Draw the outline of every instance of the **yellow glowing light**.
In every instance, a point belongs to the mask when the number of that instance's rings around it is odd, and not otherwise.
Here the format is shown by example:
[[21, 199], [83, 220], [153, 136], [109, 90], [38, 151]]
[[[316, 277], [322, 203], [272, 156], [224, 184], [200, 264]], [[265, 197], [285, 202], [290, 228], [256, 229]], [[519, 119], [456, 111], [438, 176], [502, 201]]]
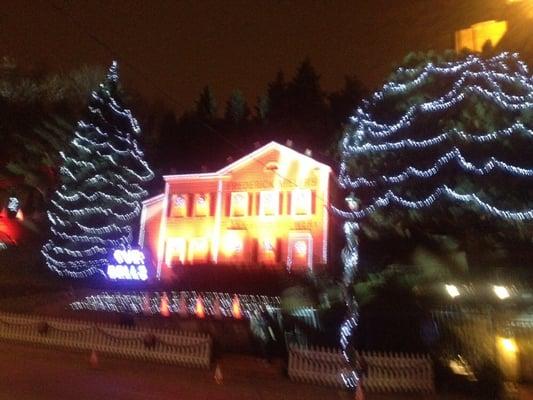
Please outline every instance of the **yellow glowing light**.
[[192, 246], [195, 252], [202, 253], [206, 252], [207, 250], [207, 240], [203, 238], [197, 238], [199, 239], [195, 239], [192, 243]]
[[248, 214], [248, 210], [249, 194], [246, 192], [232, 192], [231, 195], [231, 215], [236, 217], [245, 216]]
[[477, 52], [482, 52], [485, 46], [489, 45], [494, 47], [499, 43], [506, 33], [508, 28], [507, 21], [502, 21], [488, 20], [475, 24], [468, 28], [456, 31], [455, 36], [455, 43], [456, 51], [459, 52], [464, 49], [471, 50]]
[[516, 342], [513, 338], [505, 338], [501, 337], [503, 338], [499, 338], [499, 342], [502, 349], [509, 353], [516, 353], [518, 352], [518, 348]]
[[260, 194], [260, 215], [267, 216], [271, 216], [278, 215], [279, 211], [279, 200], [280, 196], [279, 191], [261, 191]]
[[185, 263], [186, 245], [186, 240], [183, 238], [169, 238], [167, 241], [167, 245], [165, 262], [169, 268], [173, 260], [173, 259], [177, 259], [181, 263]]
[[312, 203], [311, 194], [311, 190], [307, 189], [296, 189], [292, 191], [292, 197], [291, 201], [292, 209], [292, 215], [307, 215], [311, 214], [311, 201]]
[[181, 195], [172, 195], [171, 199], [170, 212], [170, 216], [173, 217], [178, 217], [180, 218], [187, 217], [187, 196], [183, 194]]
[[195, 315], [199, 318], [203, 319], [205, 316], [205, 308], [201, 297], [198, 297], [196, 300], [195, 311]]
[[190, 251], [188, 256], [189, 262], [206, 262], [209, 250], [208, 240], [205, 238], [195, 238], [191, 239], [190, 246]]
[[209, 215], [210, 203], [209, 199], [209, 195], [205, 194], [200, 194], [195, 196], [195, 216], [205, 216]]
[[453, 298], [457, 297], [461, 294], [460, 293], [458, 289], [455, 285], [451, 284], [447, 284], [446, 283], [445, 288], [449, 296]]
[[504, 300], [510, 297], [510, 294], [508, 290], [505, 286], [494, 285], [493, 288], [493, 290], [496, 295], [500, 300]]
[[243, 245], [243, 240], [237, 233], [233, 232], [228, 232], [225, 237], [223, 247], [225, 255], [234, 255], [242, 252]]
[[241, 307], [240, 304], [239, 300], [237, 296], [234, 296], [233, 300], [232, 301], [232, 314], [235, 319], [241, 319], [242, 317]]

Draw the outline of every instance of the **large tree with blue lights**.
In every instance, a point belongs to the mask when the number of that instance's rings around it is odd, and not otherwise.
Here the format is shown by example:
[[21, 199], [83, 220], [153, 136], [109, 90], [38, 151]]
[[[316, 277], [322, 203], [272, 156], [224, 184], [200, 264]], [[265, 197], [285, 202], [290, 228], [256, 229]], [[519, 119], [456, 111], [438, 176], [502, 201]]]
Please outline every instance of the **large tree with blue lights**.
[[[416, 234], [423, 235], [437, 234], [454, 236], [464, 244], [480, 243], [487, 253], [493, 243], [529, 238], [532, 232], [533, 208], [533, 161], [531, 157], [533, 146], [533, 80], [526, 66], [516, 54], [503, 53], [489, 58], [475, 55], [415, 56], [407, 60], [407, 65], [398, 69], [384, 86], [363, 102], [351, 118], [340, 144], [341, 160], [339, 183], [348, 193], [346, 209], [336, 211], [345, 219], [346, 246], [343, 251], [345, 286], [350, 287], [355, 282], [359, 261], [359, 239], [394, 233], [400, 240]], [[341, 345], [348, 359], [351, 339], [358, 322], [357, 303], [349, 295], [350, 314], [341, 327]], [[347, 384], [356, 385], [357, 377], [347, 376]]]
[[113, 249], [129, 247], [133, 239], [134, 228], [138, 221], [141, 209], [141, 200], [148, 195], [143, 186], [155, 176], [144, 159], [138, 142], [141, 132], [139, 125], [129, 109], [124, 108], [119, 98], [118, 87], [118, 65], [114, 61], [103, 83], [91, 94], [87, 119], [78, 123], [68, 149], [61, 153], [60, 186], [54, 194], [47, 214], [50, 225], [50, 239], [44, 244], [42, 251], [48, 267], [62, 276], [81, 278], [104, 272], [109, 255]]

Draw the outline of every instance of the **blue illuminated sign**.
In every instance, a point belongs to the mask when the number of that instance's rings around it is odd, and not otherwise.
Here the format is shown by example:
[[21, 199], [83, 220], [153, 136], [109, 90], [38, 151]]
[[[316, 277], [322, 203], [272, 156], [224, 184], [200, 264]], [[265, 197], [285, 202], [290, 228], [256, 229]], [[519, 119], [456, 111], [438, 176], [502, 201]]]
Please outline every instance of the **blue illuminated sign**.
[[107, 269], [107, 276], [113, 280], [139, 280], [144, 281], [148, 279], [148, 272], [145, 263], [145, 257], [141, 250], [135, 249], [120, 250], [118, 249], [113, 252], [113, 263], [108, 264]]

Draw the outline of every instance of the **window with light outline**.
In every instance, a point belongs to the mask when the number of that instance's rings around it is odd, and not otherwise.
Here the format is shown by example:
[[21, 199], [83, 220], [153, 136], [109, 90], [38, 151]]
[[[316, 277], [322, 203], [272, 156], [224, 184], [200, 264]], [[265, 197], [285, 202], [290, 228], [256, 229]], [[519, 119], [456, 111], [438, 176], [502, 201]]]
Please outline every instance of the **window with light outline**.
[[248, 192], [231, 192], [230, 209], [230, 217], [238, 217], [247, 216], [248, 214], [249, 200], [249, 196]]
[[190, 261], [207, 261], [209, 254], [209, 240], [206, 238], [200, 237], [198, 238], [194, 238], [190, 240], [188, 257]]
[[291, 193], [291, 214], [296, 216], [300, 216], [309, 215], [312, 213], [312, 193], [310, 189], [294, 189]]
[[171, 196], [171, 200], [170, 215], [172, 217], [180, 218], [187, 217], [188, 203], [187, 194], [175, 194]]
[[295, 232], [289, 233], [289, 240], [288, 238], [289, 246], [287, 260], [287, 264], [290, 269], [303, 267], [312, 268], [313, 248], [313, 239], [310, 232], [300, 231], [302, 232]]
[[274, 216], [279, 215], [280, 207], [280, 191], [261, 191], [259, 195], [259, 216]]
[[244, 236], [242, 232], [229, 230], [225, 233], [223, 241], [223, 251], [225, 256], [229, 258], [242, 258], [244, 250]]
[[167, 238], [167, 243], [165, 257], [165, 261], [166, 265], [170, 268], [173, 264], [184, 264], [186, 257], [186, 238]]
[[259, 255], [259, 262], [267, 264], [276, 264], [279, 255], [278, 252], [278, 240], [273, 237], [265, 237], [259, 240], [259, 246], [260, 250]]
[[201, 193], [203, 194], [196, 194], [194, 197], [194, 216], [200, 217], [204, 217], [209, 215], [210, 213], [210, 198], [209, 194], [205, 193]]

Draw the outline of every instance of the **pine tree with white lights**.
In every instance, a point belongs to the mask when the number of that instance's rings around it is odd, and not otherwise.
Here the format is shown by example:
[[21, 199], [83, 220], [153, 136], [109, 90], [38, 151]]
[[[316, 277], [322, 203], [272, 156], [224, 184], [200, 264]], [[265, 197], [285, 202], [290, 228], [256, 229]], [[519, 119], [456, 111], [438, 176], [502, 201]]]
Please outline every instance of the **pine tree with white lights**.
[[61, 154], [63, 163], [60, 169], [60, 186], [53, 196], [48, 213], [51, 238], [44, 245], [42, 251], [48, 267], [62, 276], [81, 278], [104, 272], [111, 251], [118, 248], [128, 248], [133, 238], [134, 227], [138, 222], [141, 209], [141, 200], [148, 195], [143, 186], [155, 176], [143, 158], [138, 142], [141, 132], [139, 125], [130, 110], [124, 108], [118, 98], [118, 64], [113, 62], [105, 81], [90, 95], [88, 119], [78, 123], [68, 150]]
[[[339, 180], [341, 186], [349, 192], [346, 210], [336, 210], [345, 220], [346, 246], [342, 253], [344, 264], [344, 283], [348, 286], [354, 283], [358, 265], [358, 238], [363, 234], [369, 237], [385, 230], [407, 238], [416, 228], [422, 233], [452, 234], [472, 243], [489, 233], [504, 236], [509, 232], [531, 232], [533, 216], [533, 152], [533, 80], [525, 64], [514, 54], [503, 53], [489, 58], [469, 54], [464, 58], [445, 61], [436, 59], [424, 62], [414, 59], [410, 66], [398, 69], [383, 87], [362, 103], [350, 120], [340, 145], [341, 161]], [[356, 303], [351, 302], [351, 313], [341, 327], [341, 346], [349, 360], [350, 341], [358, 321]], [[357, 384], [357, 377], [351, 376], [351, 385]]]
[[436, 63], [431, 62], [412, 68], [401, 67], [387, 83], [356, 110], [341, 142], [341, 168], [339, 180], [342, 187], [352, 192], [351, 209], [340, 213], [347, 219], [346, 231], [349, 245], [345, 250], [347, 281], [352, 280], [357, 257], [357, 242], [355, 236], [360, 227], [369, 231], [391, 225], [400, 232], [414, 227], [423, 220], [424, 228], [447, 229], [472, 236], [491, 225], [503, 230], [510, 227], [516, 231], [532, 225], [524, 223], [533, 220], [533, 203], [532, 194], [533, 162], [531, 158], [533, 147], [533, 80], [525, 64], [514, 54], [503, 53], [488, 59], [473, 55], [460, 60]]

